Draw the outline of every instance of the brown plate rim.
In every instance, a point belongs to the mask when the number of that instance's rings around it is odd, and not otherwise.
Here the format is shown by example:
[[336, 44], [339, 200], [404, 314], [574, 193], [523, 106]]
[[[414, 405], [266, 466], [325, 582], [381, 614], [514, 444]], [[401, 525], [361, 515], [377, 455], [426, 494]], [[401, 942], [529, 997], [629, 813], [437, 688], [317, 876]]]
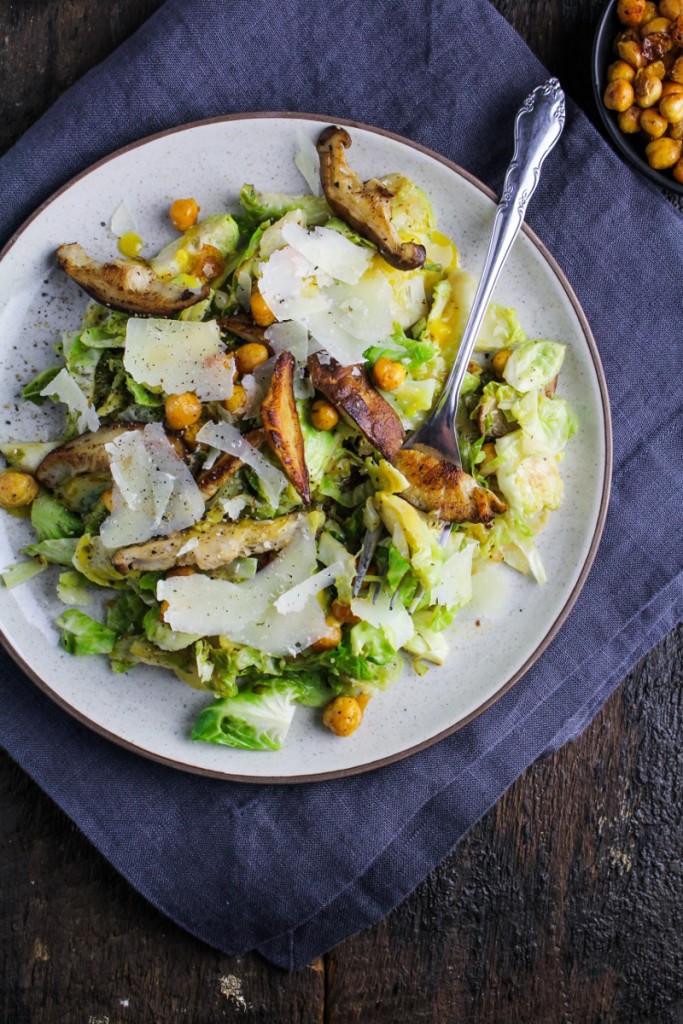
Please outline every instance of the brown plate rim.
[[[590, 352], [599, 386], [605, 431], [605, 461], [601, 501], [591, 545], [576, 583], [553, 624], [526, 661], [493, 695], [467, 716], [426, 740], [389, 756], [357, 766], [326, 772], [285, 777], [276, 775], [259, 777], [218, 771], [201, 767], [151, 752], [117, 735], [91, 720], [61, 697], [21, 657], [4, 631], [0, 628], [0, 642], [18, 666], [56, 704], [94, 732], [128, 750], [158, 763], [195, 774], [231, 782], [286, 785], [327, 781], [366, 773], [402, 760], [452, 735], [485, 712], [519, 681], [544, 652], [566, 620], [582, 589], [595, 558], [604, 528], [610, 496], [612, 459], [612, 425], [606, 380], [596, 343], [584, 312], [566, 276], [538, 236], [524, 222], [522, 229], [553, 271], [576, 313]], [[47, 198], [17, 229], [0, 252], [0, 265], [19, 238], [47, 207], [89, 174], [125, 153], [162, 138], [198, 127], [235, 121], [275, 119], [313, 121], [343, 125], [394, 140], [426, 155], [453, 171], [496, 203], [496, 193], [464, 168], [434, 151], [397, 133], [351, 119], [302, 112], [254, 111], [219, 116], [190, 122], [147, 136], [121, 147], [78, 173]]]

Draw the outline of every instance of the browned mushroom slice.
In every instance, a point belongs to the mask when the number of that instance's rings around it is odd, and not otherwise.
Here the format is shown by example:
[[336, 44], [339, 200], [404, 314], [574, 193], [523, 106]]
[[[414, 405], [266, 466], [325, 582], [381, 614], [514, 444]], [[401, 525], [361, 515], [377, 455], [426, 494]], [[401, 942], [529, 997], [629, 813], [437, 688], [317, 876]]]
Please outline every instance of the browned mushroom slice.
[[78, 243], [62, 244], [56, 251], [57, 261], [60, 267], [96, 301], [113, 309], [144, 316], [169, 316], [207, 297], [209, 293], [209, 286], [207, 282], [195, 289], [161, 280], [148, 265], [140, 261], [115, 259], [104, 263], [92, 259]]
[[239, 314], [234, 316], [218, 318], [217, 322], [220, 328], [229, 331], [241, 339], [248, 342], [257, 342], [263, 344], [267, 344], [267, 340], [265, 337], [266, 328], [257, 324], [248, 316]]
[[[244, 464], [238, 457], [227, 453], [225, 453], [218, 457], [211, 467], [199, 473], [196, 481], [199, 489], [205, 501], [214, 496], [223, 485], [235, 475]], [[265, 442], [265, 436], [263, 431], [259, 429], [250, 432], [245, 435], [245, 439], [257, 448], [261, 448]]]
[[358, 428], [376, 449], [388, 460], [392, 460], [403, 444], [405, 433], [399, 418], [390, 405], [372, 385], [365, 369], [362, 365], [343, 366], [330, 357], [326, 363], [315, 353], [308, 358], [308, 367], [313, 385], [327, 397], [340, 411], [346, 420]]
[[498, 438], [517, 429], [517, 424], [509, 421], [499, 408], [494, 398], [489, 398], [482, 401], [476, 411], [477, 424], [480, 434], [487, 437]]
[[443, 520], [451, 522], [489, 523], [495, 516], [508, 510], [506, 504], [489, 489], [479, 486], [471, 476], [452, 463], [416, 450], [405, 449], [399, 452], [393, 460], [393, 464], [409, 480], [410, 488], [400, 493], [402, 497], [423, 511], [436, 513]]
[[559, 375], [557, 375], [542, 389], [545, 396], [552, 399], [555, 395], [558, 382]]
[[[228, 564], [238, 558], [266, 552], [279, 551], [292, 540], [300, 517], [294, 513], [268, 521], [244, 519], [237, 522], [212, 524], [202, 529], [193, 527], [118, 550], [111, 560], [116, 569], [123, 574], [133, 571], [164, 571], [175, 566], [195, 566], [202, 570], [210, 570]], [[180, 550], [196, 538], [196, 545], [180, 555]]]
[[351, 147], [351, 137], [344, 128], [329, 125], [320, 135], [317, 142], [322, 186], [328, 202], [333, 211], [360, 233], [376, 244], [385, 260], [397, 269], [412, 270], [422, 267], [426, 258], [426, 251], [423, 245], [412, 242], [402, 242], [391, 220], [391, 204], [394, 194], [386, 185], [374, 178], [363, 183], [346, 161], [345, 149]]
[[89, 432], [76, 437], [50, 452], [37, 468], [35, 476], [42, 485], [52, 490], [56, 490], [74, 476], [87, 473], [109, 473], [109, 456], [105, 449], [105, 445], [113, 441], [124, 432], [143, 429], [143, 425], [134, 423], [126, 424], [117, 423], [94, 432]]
[[277, 356], [269, 388], [261, 405], [261, 414], [266, 440], [272, 450], [279, 460], [286, 475], [304, 502], [310, 503], [309, 476], [304, 453], [304, 442], [293, 390], [295, 359], [291, 352], [285, 350]]

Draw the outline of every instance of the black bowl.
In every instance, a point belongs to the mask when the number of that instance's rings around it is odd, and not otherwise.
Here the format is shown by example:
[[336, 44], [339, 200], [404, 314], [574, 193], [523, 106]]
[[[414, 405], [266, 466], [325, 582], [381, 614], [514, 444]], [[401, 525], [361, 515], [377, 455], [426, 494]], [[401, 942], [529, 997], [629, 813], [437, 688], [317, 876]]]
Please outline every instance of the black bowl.
[[670, 171], [660, 171], [652, 169], [648, 164], [644, 151], [646, 142], [642, 134], [627, 135], [621, 132], [618, 127], [616, 113], [607, 109], [604, 105], [602, 96], [607, 85], [607, 67], [617, 59], [613, 51], [614, 38], [623, 28], [616, 15], [617, 0], [610, 0], [600, 18], [595, 35], [592, 58], [592, 82], [597, 108], [607, 131], [616, 147], [639, 171], [661, 187], [683, 196], [683, 183], [676, 182]]

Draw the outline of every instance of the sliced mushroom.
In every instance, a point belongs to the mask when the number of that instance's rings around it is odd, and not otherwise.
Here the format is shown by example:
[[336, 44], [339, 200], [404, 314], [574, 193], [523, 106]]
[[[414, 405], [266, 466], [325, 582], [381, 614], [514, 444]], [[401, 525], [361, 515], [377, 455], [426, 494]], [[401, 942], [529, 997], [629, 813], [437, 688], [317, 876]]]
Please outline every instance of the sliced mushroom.
[[[69, 441], [50, 452], [37, 468], [35, 476], [42, 485], [52, 490], [57, 491], [65, 486], [72, 478], [84, 474], [109, 474], [110, 467], [109, 456], [105, 449], [106, 445], [112, 442], [123, 433], [131, 431], [143, 431], [145, 424], [133, 423], [118, 423], [103, 427], [97, 431], [85, 433]], [[185, 460], [186, 451], [181, 438], [167, 433], [167, 437], [179, 458]]]
[[517, 429], [517, 424], [509, 421], [499, 408], [494, 398], [489, 398], [482, 401], [477, 410], [477, 423], [480, 434], [487, 437], [498, 438]]
[[343, 366], [331, 357], [324, 363], [317, 353], [308, 358], [308, 368], [313, 385], [327, 397], [339, 410], [347, 421], [358, 428], [375, 448], [388, 460], [392, 460], [403, 444], [405, 432], [398, 416], [389, 404], [372, 385], [365, 369], [362, 365]]
[[414, 242], [402, 242], [391, 220], [391, 202], [395, 194], [386, 186], [374, 178], [363, 183], [347, 163], [345, 152], [351, 145], [351, 137], [345, 129], [337, 126], [329, 126], [320, 135], [317, 142], [322, 186], [328, 202], [333, 211], [359, 232], [377, 245], [383, 258], [391, 265], [402, 270], [414, 270], [422, 266], [426, 258], [425, 247]]
[[393, 460], [393, 464], [409, 481], [410, 487], [400, 493], [402, 497], [423, 511], [436, 513], [440, 518], [448, 522], [489, 523], [495, 516], [508, 510], [506, 504], [492, 491], [477, 484], [474, 478], [452, 463], [432, 456], [417, 450], [406, 449], [400, 451]]
[[296, 362], [291, 352], [283, 351], [277, 357], [269, 387], [261, 406], [261, 414], [266, 441], [280, 462], [285, 473], [304, 503], [310, 503], [310, 488], [308, 471], [305, 459], [303, 435], [295, 401], [293, 386]]
[[91, 259], [79, 243], [62, 244], [56, 251], [57, 261], [60, 267], [96, 301], [113, 309], [141, 316], [169, 316], [207, 297], [209, 293], [209, 286], [206, 282], [196, 289], [161, 280], [148, 265], [141, 261], [116, 259], [103, 263]]
[[[240, 557], [280, 550], [290, 542], [297, 527], [299, 517], [295, 512], [269, 521], [244, 519], [237, 522], [212, 524], [202, 529], [193, 527], [118, 550], [111, 560], [115, 568], [123, 574], [133, 571], [164, 571], [174, 566], [195, 566], [202, 570], [214, 569], [227, 564]], [[180, 555], [180, 550], [193, 538], [197, 541], [196, 546]]]
[[143, 425], [134, 423], [128, 424], [117, 423], [94, 432], [85, 433], [69, 441], [50, 452], [37, 468], [35, 476], [42, 485], [52, 490], [58, 489], [74, 476], [89, 473], [107, 473], [109, 469], [109, 456], [105, 449], [105, 445], [112, 442], [125, 431], [143, 430]]
[[[227, 453], [225, 453], [218, 457], [211, 467], [199, 473], [196, 481], [203, 498], [207, 500], [215, 495], [221, 487], [235, 475], [244, 464], [238, 457]], [[245, 439], [254, 446], [260, 449], [265, 442], [265, 433], [259, 429], [250, 432], [245, 435]]]
[[220, 328], [229, 331], [241, 339], [248, 342], [255, 342], [267, 344], [265, 336], [266, 328], [257, 324], [248, 316], [238, 314], [233, 316], [218, 318], [217, 322]]

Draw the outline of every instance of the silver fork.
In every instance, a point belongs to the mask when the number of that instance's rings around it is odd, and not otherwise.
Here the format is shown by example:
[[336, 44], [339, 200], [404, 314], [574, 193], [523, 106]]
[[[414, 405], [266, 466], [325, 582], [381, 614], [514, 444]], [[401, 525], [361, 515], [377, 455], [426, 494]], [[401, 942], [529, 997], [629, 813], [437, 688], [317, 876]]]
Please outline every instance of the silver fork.
[[[513, 157], [506, 173], [502, 195], [495, 214], [492, 232], [481, 276], [456, 357], [439, 399], [432, 413], [404, 444], [404, 448], [421, 450], [462, 467], [462, 460], [458, 444], [455, 422], [460, 390], [491, 295], [522, 224], [531, 197], [537, 186], [542, 165], [560, 137], [565, 121], [564, 94], [557, 79], [551, 77], [545, 84], [534, 89], [521, 106], [515, 118]], [[366, 533], [352, 593], [357, 596], [381, 536], [381, 527]], [[450, 531], [442, 531], [440, 543], [445, 544]]]

